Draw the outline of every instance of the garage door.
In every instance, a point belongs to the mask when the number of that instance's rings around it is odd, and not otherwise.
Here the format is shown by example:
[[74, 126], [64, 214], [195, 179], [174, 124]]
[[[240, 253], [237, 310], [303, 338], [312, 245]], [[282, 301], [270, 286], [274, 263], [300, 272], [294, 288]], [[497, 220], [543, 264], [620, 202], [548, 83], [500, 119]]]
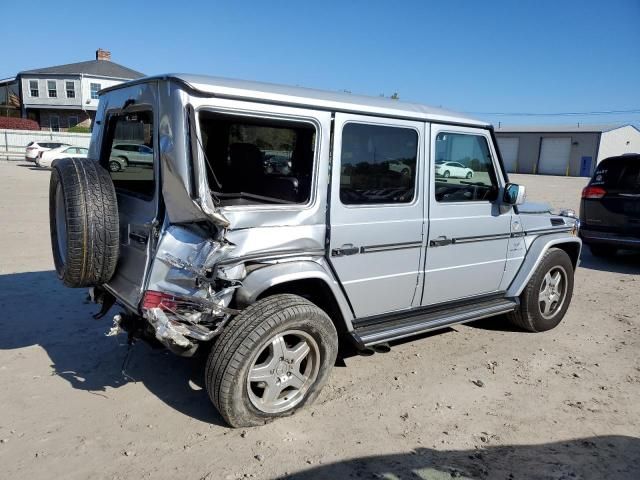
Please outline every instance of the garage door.
[[571, 138], [542, 138], [542, 142], [540, 152], [537, 173], [552, 175], [566, 175], [570, 157], [571, 149]]
[[498, 138], [497, 140], [503, 162], [508, 173], [517, 173], [518, 169], [518, 158], [519, 138]]

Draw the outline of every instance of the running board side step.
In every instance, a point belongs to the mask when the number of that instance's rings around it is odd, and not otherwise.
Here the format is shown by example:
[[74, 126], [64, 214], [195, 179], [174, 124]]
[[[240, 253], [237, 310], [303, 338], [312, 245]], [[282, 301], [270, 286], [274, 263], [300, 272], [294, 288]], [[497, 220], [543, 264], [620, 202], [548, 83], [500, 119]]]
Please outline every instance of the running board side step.
[[352, 334], [356, 345], [362, 348], [407, 337], [450, 326], [508, 313], [514, 311], [519, 305], [519, 298], [493, 298], [472, 303], [453, 305], [448, 308], [422, 308], [375, 317], [354, 322], [354, 330]]

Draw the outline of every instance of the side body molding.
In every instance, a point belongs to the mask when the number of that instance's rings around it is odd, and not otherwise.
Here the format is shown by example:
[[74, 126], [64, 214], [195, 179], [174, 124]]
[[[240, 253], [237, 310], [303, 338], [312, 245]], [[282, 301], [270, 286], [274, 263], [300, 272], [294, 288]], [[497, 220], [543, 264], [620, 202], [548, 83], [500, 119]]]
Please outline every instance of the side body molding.
[[351, 308], [339, 284], [332, 274], [330, 268], [323, 257], [315, 259], [299, 259], [266, 265], [248, 274], [242, 281], [242, 286], [236, 292], [236, 301], [241, 308], [254, 303], [261, 293], [274, 286], [298, 280], [318, 279], [324, 282], [329, 288], [335, 299], [344, 320], [346, 329], [351, 332], [353, 328], [352, 322], [354, 318]]
[[568, 235], [565, 233], [557, 233], [559, 234], [541, 235], [534, 239], [527, 251], [526, 256], [519, 270], [511, 284], [507, 290], [506, 297], [516, 297], [520, 295], [524, 289], [540, 263], [545, 253], [552, 247], [562, 245], [570, 245], [571, 257], [575, 254], [575, 258], [571, 258], [575, 266], [577, 266], [582, 244], [581, 240], [577, 237]]

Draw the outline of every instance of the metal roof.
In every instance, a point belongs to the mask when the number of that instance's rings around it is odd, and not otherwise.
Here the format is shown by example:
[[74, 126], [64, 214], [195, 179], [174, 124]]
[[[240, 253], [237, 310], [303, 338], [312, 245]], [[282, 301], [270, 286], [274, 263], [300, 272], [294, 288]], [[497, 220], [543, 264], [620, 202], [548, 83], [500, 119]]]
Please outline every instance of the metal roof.
[[103, 92], [147, 81], [162, 80], [174, 80], [201, 94], [220, 97], [283, 104], [328, 110], [419, 120], [429, 120], [487, 127], [488, 123], [454, 112], [421, 104], [404, 102], [387, 98], [366, 96], [301, 87], [201, 75], [181, 74], [166, 74], [136, 80], [104, 89]]
[[144, 77], [144, 74], [128, 68], [111, 61], [105, 60], [92, 60], [88, 61], [75, 63], [29, 70], [20, 72], [20, 74], [81, 74], [122, 79], [136, 79]]
[[494, 127], [496, 134], [503, 133], [601, 133], [632, 125], [625, 123], [599, 124], [588, 124], [578, 123], [576, 124], [537, 125], [503, 125]]

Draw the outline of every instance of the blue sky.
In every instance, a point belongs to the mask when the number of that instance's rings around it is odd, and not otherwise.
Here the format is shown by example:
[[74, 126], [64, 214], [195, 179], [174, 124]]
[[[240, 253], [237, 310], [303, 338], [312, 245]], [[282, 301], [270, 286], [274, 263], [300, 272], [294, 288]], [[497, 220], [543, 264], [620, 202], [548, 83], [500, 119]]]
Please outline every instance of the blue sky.
[[[67, 1], [53, 8], [50, 2], [31, 1], [24, 21], [4, 22], [0, 34], [0, 78], [9, 77], [22, 70], [93, 59], [95, 48], [110, 49], [114, 61], [148, 74], [171, 72], [201, 73], [373, 95], [399, 93], [402, 100], [415, 101], [466, 112], [576, 112], [640, 109], [640, 0], [528, 1], [354, 1], [350, 2], [254, 1], [221, 2], [192, 0], [184, 2], [157, 0], [152, 2], [112, 1], [101, 3]], [[481, 114], [474, 115], [498, 123], [596, 123], [624, 121], [640, 125], [640, 112], [611, 115], [564, 117], [509, 117]]]

